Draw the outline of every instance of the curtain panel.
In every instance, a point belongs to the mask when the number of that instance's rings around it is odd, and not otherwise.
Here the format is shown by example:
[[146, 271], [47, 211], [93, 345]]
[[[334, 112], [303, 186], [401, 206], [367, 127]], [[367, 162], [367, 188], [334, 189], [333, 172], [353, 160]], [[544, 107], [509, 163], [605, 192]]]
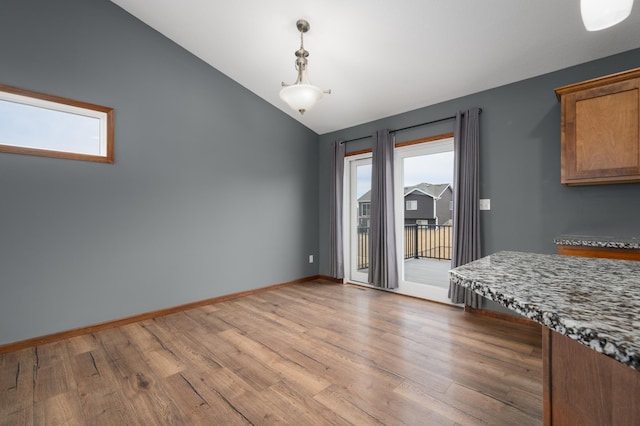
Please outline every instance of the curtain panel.
[[344, 171], [345, 145], [340, 139], [332, 143], [331, 173], [330, 194], [330, 264], [330, 273], [332, 277], [341, 280], [344, 278], [343, 227], [343, 205]]
[[[479, 203], [479, 159], [480, 137], [479, 119], [480, 111], [479, 107], [457, 112], [454, 133], [454, 187], [452, 253], [452, 268], [466, 264], [481, 257]], [[453, 303], [463, 303], [474, 308], [480, 308], [482, 304], [482, 297], [469, 289], [450, 283], [448, 296]]]
[[373, 134], [372, 174], [370, 227], [369, 250], [369, 266], [368, 279], [371, 284], [381, 288], [394, 289], [398, 287], [398, 272], [396, 246], [394, 195], [394, 139], [388, 129], [383, 129]]

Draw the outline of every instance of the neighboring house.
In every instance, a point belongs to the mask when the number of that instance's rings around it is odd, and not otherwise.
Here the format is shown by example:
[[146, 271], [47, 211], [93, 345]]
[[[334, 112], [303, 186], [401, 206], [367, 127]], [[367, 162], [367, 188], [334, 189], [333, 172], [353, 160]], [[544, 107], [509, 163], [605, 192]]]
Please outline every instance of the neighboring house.
[[371, 200], [371, 191], [369, 190], [358, 199], [358, 227], [370, 227]]
[[[404, 188], [404, 212], [405, 224], [423, 224], [438, 225], [451, 224], [452, 216], [452, 189], [449, 183], [439, 184], [421, 183], [416, 185]], [[370, 224], [371, 200], [371, 193], [369, 190], [358, 199], [358, 227], [368, 227]]]
[[439, 225], [450, 224], [452, 219], [452, 189], [450, 184], [437, 184], [421, 183], [416, 185], [404, 188], [404, 210], [405, 224], [420, 224]]

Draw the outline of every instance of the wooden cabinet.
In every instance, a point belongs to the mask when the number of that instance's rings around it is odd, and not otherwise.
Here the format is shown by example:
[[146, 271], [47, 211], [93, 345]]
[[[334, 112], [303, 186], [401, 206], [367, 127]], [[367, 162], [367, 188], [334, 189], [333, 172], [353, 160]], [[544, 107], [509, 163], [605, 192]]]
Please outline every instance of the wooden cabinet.
[[[635, 425], [640, 417], [640, 372], [550, 329], [543, 327], [543, 418], [545, 426], [562, 426], [567, 425], [600, 426]], [[557, 254], [632, 260], [640, 260], [640, 249], [622, 249], [559, 245]]]
[[543, 420], [545, 426], [604, 426], [637, 425], [640, 418], [640, 372], [550, 329], [543, 327]]
[[604, 248], [581, 246], [559, 245], [557, 247], [557, 253], [561, 255], [566, 255], [601, 258], [607, 258], [625, 260], [633, 260], [640, 261], [640, 249], [628, 249], [608, 248]]
[[577, 185], [634, 182], [640, 182], [640, 68], [558, 88], [555, 91], [561, 103], [561, 183], [567, 185]]

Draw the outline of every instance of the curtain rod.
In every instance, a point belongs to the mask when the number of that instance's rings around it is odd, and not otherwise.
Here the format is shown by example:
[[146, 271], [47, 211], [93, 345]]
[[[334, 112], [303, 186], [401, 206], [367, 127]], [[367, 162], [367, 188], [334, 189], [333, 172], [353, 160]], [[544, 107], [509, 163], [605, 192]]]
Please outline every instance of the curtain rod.
[[[394, 133], [419, 127], [444, 121], [450, 120], [456, 118], [456, 115], [454, 115], [422, 123], [397, 129], [391, 130], [390, 133]], [[369, 136], [364, 136], [347, 140], [340, 142], [343, 144], [360, 140], [366, 139], [372, 137], [372, 135], [367, 135]], [[480, 109], [480, 113], [483, 111]]]

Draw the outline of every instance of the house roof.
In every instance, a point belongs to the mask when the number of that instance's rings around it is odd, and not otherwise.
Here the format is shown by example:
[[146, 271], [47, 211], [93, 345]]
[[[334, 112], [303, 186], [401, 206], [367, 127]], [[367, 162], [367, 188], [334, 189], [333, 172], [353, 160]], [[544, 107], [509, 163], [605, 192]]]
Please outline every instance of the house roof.
[[450, 183], [436, 184], [424, 183], [420, 183], [414, 186], [404, 187], [404, 195], [405, 197], [411, 193], [415, 192], [419, 192], [436, 199], [440, 198], [446, 189], [450, 187]]
[[358, 198], [358, 202], [370, 202], [371, 200], [371, 191], [369, 190], [360, 197]]
[[[408, 186], [404, 188], [404, 195], [405, 197], [411, 193], [418, 192], [430, 197], [436, 199], [440, 198], [446, 189], [450, 187], [450, 184], [446, 183], [440, 184], [421, 183], [412, 186]], [[371, 191], [368, 191], [358, 198], [358, 202], [369, 202], [371, 199]]]

